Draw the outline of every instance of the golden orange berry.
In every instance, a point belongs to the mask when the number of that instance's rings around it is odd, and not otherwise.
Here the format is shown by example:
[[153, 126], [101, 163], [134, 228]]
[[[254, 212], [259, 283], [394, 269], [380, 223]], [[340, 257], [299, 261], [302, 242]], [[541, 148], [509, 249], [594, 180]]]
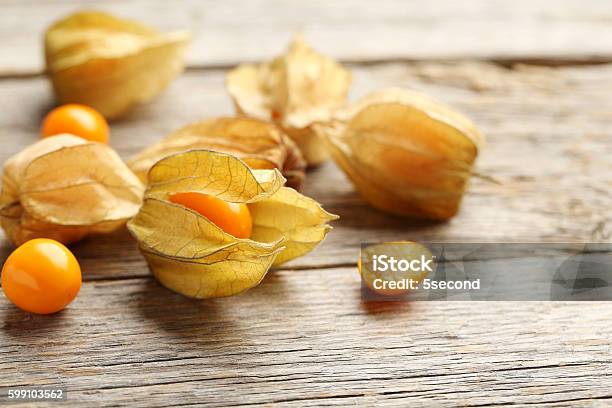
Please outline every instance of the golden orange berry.
[[58, 107], [49, 112], [43, 121], [41, 132], [41, 137], [47, 137], [65, 133], [73, 134], [87, 140], [102, 143], [108, 143], [109, 137], [109, 127], [104, 117], [97, 111], [85, 105], [73, 104], [66, 104]]
[[252, 230], [252, 218], [248, 206], [243, 203], [233, 203], [227, 202], [214, 196], [195, 192], [187, 192], [185, 193], [178, 193], [170, 195], [169, 200], [174, 203], [187, 207], [199, 213], [207, 218], [224, 231], [237, 238], [250, 238]]
[[49, 314], [57, 312], [65, 308], [77, 295], [81, 286], [81, 272], [79, 264], [74, 256], [65, 246], [58, 242], [50, 239], [40, 238], [28, 241], [13, 251], [3, 265], [1, 280], [2, 288], [7, 298], [18, 307], [28, 312], [40, 314]]

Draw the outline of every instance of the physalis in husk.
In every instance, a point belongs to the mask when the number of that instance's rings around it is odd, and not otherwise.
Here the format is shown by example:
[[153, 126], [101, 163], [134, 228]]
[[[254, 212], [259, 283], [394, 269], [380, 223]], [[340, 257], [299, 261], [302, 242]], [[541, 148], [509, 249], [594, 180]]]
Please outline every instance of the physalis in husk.
[[331, 58], [318, 54], [307, 45], [301, 36], [296, 36], [286, 53], [268, 62], [257, 64], [243, 64], [231, 71], [226, 78], [226, 85], [239, 114], [261, 119], [273, 121], [280, 125], [297, 144], [309, 165], [318, 165], [329, 157], [325, 144], [312, 128], [313, 123], [329, 121], [334, 110], [340, 108], [345, 103], [351, 80], [351, 73]]
[[45, 34], [45, 46], [46, 68], [52, 82], [57, 99], [62, 103], [79, 103], [93, 107], [109, 119], [117, 118], [127, 113], [135, 104], [149, 101], [159, 94], [184, 68], [184, 54], [190, 37], [187, 32], [162, 33], [136, 22], [117, 18], [109, 14], [98, 12], [77, 12], [53, 24]]
[[0, 200], [0, 222], [9, 239], [18, 246], [31, 239], [40, 237], [53, 239], [66, 244], [76, 241], [89, 234], [110, 232], [124, 225], [127, 220], [136, 214], [141, 204], [144, 186], [111, 148], [104, 144], [88, 141], [72, 135], [65, 134], [42, 139], [7, 160], [4, 167]]
[[175, 131], [159, 142], [144, 150], [128, 161], [128, 165], [142, 180], [146, 182], [146, 174], [150, 167], [159, 160], [170, 155], [192, 149], [206, 149], [230, 154], [242, 159], [251, 169], [279, 169], [287, 181], [288, 186], [299, 190], [305, 175], [306, 164], [299, 150], [293, 141], [280, 129], [271, 123], [249, 118], [232, 118], [223, 117], [204, 120], [183, 127]]
[[336, 112], [334, 120], [326, 124], [317, 126], [316, 131], [328, 141], [333, 156], [365, 199], [373, 206], [389, 212], [402, 215], [442, 220], [449, 219], [457, 213], [468, 180], [472, 174], [472, 168], [484, 138], [469, 119], [450, 108], [415, 92], [394, 88], [372, 93], [356, 103]]
[[[199, 298], [211, 298], [235, 295], [259, 284], [270, 267], [300, 256], [312, 250], [325, 236], [331, 228], [328, 223], [338, 217], [327, 212], [314, 200], [302, 195], [293, 189], [283, 186], [285, 180], [278, 169], [255, 170], [234, 156], [208, 150], [197, 149], [165, 157], [151, 167], [148, 173], [144, 204], [139, 212], [128, 224], [128, 228], [136, 238], [154, 276], [165, 286], [188, 297]], [[231, 222], [232, 211], [242, 219], [247, 216], [251, 218], [249, 238], [239, 238], [229, 233], [225, 223]]]

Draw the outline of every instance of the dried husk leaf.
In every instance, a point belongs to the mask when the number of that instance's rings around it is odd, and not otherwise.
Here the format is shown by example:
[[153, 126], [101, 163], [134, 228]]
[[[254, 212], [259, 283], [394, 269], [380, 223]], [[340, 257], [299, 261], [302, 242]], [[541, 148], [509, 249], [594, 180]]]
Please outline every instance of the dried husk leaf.
[[99, 12], [78, 12], [58, 21], [49, 28], [45, 35], [45, 53], [47, 69], [57, 98], [61, 103], [79, 103], [91, 106], [111, 120], [124, 115], [136, 104], [150, 101], [162, 91], [184, 68], [184, 55], [190, 35], [185, 32], [162, 33], [133, 21], [120, 19], [108, 14]]
[[145, 182], [147, 172], [152, 165], [164, 157], [192, 149], [206, 149], [230, 154], [242, 159], [251, 169], [279, 169], [287, 181], [287, 185], [299, 190], [305, 176], [305, 170], [306, 164], [299, 150], [293, 141], [289, 138], [276, 126], [268, 122], [247, 118], [227, 118], [223, 117], [205, 120], [182, 127], [159, 142], [151, 146], [135, 156], [128, 163], [129, 167]]
[[[129, 229], [139, 242], [139, 246], [155, 277], [166, 287], [184, 295], [195, 298], [209, 298], [235, 295], [259, 284], [272, 265], [302, 255], [315, 247], [331, 228], [325, 224], [336, 217], [327, 213], [314, 201], [303, 196], [291, 188], [283, 187], [284, 179], [278, 170], [253, 170], [238, 158], [227, 154], [205, 150], [192, 150], [164, 158], [152, 166], [148, 173], [148, 185], [143, 206], [139, 212], [128, 224]], [[253, 218], [253, 233], [251, 239], [239, 239], [225, 232], [199, 213], [169, 201], [168, 196], [180, 192], [197, 192], [215, 196], [229, 202], [247, 203]], [[276, 220], [272, 219], [272, 211], [276, 211]]]
[[267, 242], [284, 239], [285, 250], [278, 255], [274, 263], [278, 265], [290, 260], [301, 256], [309, 252], [321, 242], [332, 227], [328, 223], [339, 218], [325, 211], [318, 202], [297, 192], [291, 188], [281, 187], [276, 193], [267, 199], [255, 202], [249, 206], [254, 221], [252, 237], [253, 240]]
[[178, 192], [199, 192], [217, 197], [228, 202], [241, 203], [247, 203], [263, 199], [272, 195], [282, 186], [285, 180], [277, 169], [269, 170], [251, 170], [245, 163], [233, 156], [208, 150], [198, 149], [172, 155], [157, 162], [149, 171], [147, 179], [148, 185], [146, 192], [146, 197], [164, 199], [170, 194]]
[[144, 186], [111, 148], [104, 144], [89, 142], [72, 135], [64, 134], [40, 140], [9, 159], [4, 166], [0, 204], [0, 222], [8, 237], [17, 245], [34, 238], [41, 237], [51, 238], [67, 244], [78, 240], [89, 234], [110, 232], [124, 225], [126, 221], [137, 213], [142, 201]]
[[331, 58], [318, 54], [307, 45], [301, 36], [296, 36], [285, 54], [265, 63], [259, 64], [243, 64], [227, 74], [226, 85], [237, 109], [238, 113], [255, 118], [273, 121], [280, 125], [297, 144], [309, 165], [317, 165], [327, 159], [329, 154], [326, 149], [326, 145], [319, 135], [311, 128], [315, 123], [328, 121], [332, 116], [333, 111], [341, 107], [345, 102], [351, 80], [351, 73]]
[[485, 140], [469, 119], [449, 108], [415, 92], [395, 88], [377, 92], [337, 113], [333, 124], [317, 127], [317, 131], [328, 139], [333, 156], [366, 200], [375, 207], [400, 215], [445, 220], [455, 215], [458, 209], [480, 147]]
[[162, 200], [147, 198], [139, 214], [129, 224], [130, 231], [137, 237], [142, 252], [155, 276], [162, 284], [170, 289], [189, 297], [198, 298], [223, 297], [237, 294], [257, 285], [264, 277], [278, 253], [283, 249], [281, 241], [266, 243], [261, 243], [249, 240], [239, 240], [226, 233], [201, 215], [184, 207]]

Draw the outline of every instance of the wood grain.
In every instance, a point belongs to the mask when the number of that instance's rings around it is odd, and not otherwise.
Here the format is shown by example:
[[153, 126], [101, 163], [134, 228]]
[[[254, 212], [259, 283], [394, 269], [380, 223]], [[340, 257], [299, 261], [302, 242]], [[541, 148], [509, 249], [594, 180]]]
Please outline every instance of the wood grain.
[[[356, 194], [344, 175], [331, 163], [310, 173], [305, 184], [305, 193], [317, 199], [329, 210], [342, 216], [322, 246], [310, 255], [292, 262], [289, 267], [298, 268], [353, 264], [356, 259], [359, 243], [403, 239], [461, 241], [529, 241], [551, 240], [562, 241], [609, 240], [612, 235], [610, 201], [612, 140], [609, 136], [608, 123], [612, 106], [607, 90], [612, 84], [612, 66], [565, 68], [541, 68], [522, 66], [511, 69], [483, 63], [458, 63], [448, 64], [415, 63], [411, 64], [384, 64], [355, 68], [354, 99], [372, 90], [391, 85], [405, 86], [421, 90], [455, 106], [472, 116], [489, 140], [477, 164], [478, 172], [495, 178], [501, 185], [474, 178], [459, 216], [447, 223], [432, 223], [400, 219], [372, 209]], [[232, 113], [231, 105], [223, 87], [223, 71], [196, 70], [183, 75], [156, 103], [140, 107], [128, 118], [112, 125], [112, 144], [126, 158], [178, 127], [201, 118]], [[38, 139], [39, 120], [53, 103], [44, 77], [0, 81], [5, 95], [13, 100], [32, 101], [28, 104], [8, 105], [0, 120], [0, 161]], [[87, 276], [93, 279], [122, 276], [141, 276], [147, 272], [128, 234], [121, 233], [111, 237], [92, 238], [74, 247], [87, 267]], [[119, 255], [108, 262], [97, 254], [115, 251]], [[5, 241], [0, 246], [2, 253], [7, 254], [11, 247]]]
[[[70, 405], [202, 405], [222, 406], [272, 403], [285, 406], [364, 405], [466, 406], [543, 403], [548, 405], [571, 406], [610, 402], [611, 332], [609, 321], [612, 309], [607, 303], [364, 303], [360, 300], [358, 277], [354, 266], [359, 242], [405, 238], [441, 240], [610, 240], [610, 154], [612, 147], [607, 124], [612, 101], [605, 92], [612, 81], [612, 66], [548, 69], [521, 66], [510, 70], [493, 64], [469, 63], [444, 64], [416, 63], [412, 64], [384, 64], [355, 68], [355, 96], [389, 84], [414, 87], [443, 99], [472, 115], [490, 140], [479, 162], [479, 171], [500, 180], [501, 186], [475, 179], [459, 216], [448, 223], [438, 224], [401, 220], [368, 208], [332, 163], [309, 174], [305, 190], [343, 218], [318, 250], [283, 269], [271, 272], [261, 286], [235, 298], [198, 302], [170, 293], [151, 279], [133, 241], [126, 232], [86, 240], [74, 247], [84, 269], [86, 282], [76, 303], [59, 315], [50, 317], [28, 316], [5, 302], [0, 303], [2, 326], [0, 333], [0, 387], [31, 384], [68, 385]], [[180, 78], [156, 103], [138, 108], [130, 118], [113, 124], [112, 142], [125, 157], [177, 127], [198, 118], [232, 112], [223, 88], [223, 71], [195, 70]], [[0, 81], [4, 95], [23, 104], [8, 105], [0, 118], [0, 161], [36, 139], [39, 119], [52, 103], [44, 78]], [[1, 252], [7, 254], [11, 247], [4, 241]]]
[[570, 61], [611, 61], [612, 51], [609, 45], [612, 40], [612, 6], [609, 2], [597, 0], [533, 0], [521, 2], [520, 6], [513, 0], [426, 1], [379, 0], [374, 4], [357, 0], [333, 2], [322, 0], [301, 1], [258, 0], [244, 1], [184, 0], [177, 1], [153, 0], [92, 1], [78, 0], [2, 0], [0, 19], [0, 73], [22, 75], [40, 72], [43, 67], [41, 39], [45, 29], [54, 21], [69, 13], [83, 9], [96, 9], [139, 20], [164, 30], [188, 29], [195, 35], [188, 61], [191, 66], [228, 66], [245, 61], [254, 61], [272, 57], [282, 51], [294, 32], [301, 31], [311, 43], [324, 52], [346, 61], [449, 59], [529, 60], [555, 64]]
[[[350, 62], [354, 73], [353, 99], [384, 86], [404, 86], [423, 91], [460, 109], [472, 117], [489, 140], [477, 163], [478, 172], [498, 180], [497, 184], [474, 177], [459, 216], [444, 224], [400, 219], [369, 208], [332, 162], [309, 173], [304, 191], [341, 217], [324, 243], [312, 253], [270, 273], [259, 287], [237, 297], [207, 301], [192, 301], [162, 288], [151, 277], [131, 237], [125, 231], [86, 240], [72, 247], [82, 264], [85, 282], [77, 301], [57, 316], [32, 316], [19, 311], [0, 296], [0, 387], [40, 385], [68, 386], [69, 406], [224, 406], [270, 404], [284, 406], [488, 406], [493, 405], [612, 406], [612, 306], [607, 303], [481, 302], [363, 303], [355, 266], [359, 243], [403, 239], [448, 241], [611, 241], [612, 141], [609, 124], [612, 119], [612, 64], [546, 68], [513, 63], [528, 60], [556, 64], [610, 61], [612, 5], [608, 2], [570, 0], [517, 2], [499, 0], [463, 2], [403, 2], [387, 0], [366, 6], [358, 2], [285, 2], [266, 0], [239, 2], [135, 0], [110, 2], [63, 0], [41, 2], [0, 0], [0, 93], [4, 102], [0, 114], [0, 163], [38, 138], [39, 119], [54, 105], [47, 82], [41, 75], [40, 36], [47, 23], [79, 7], [98, 8], [137, 18], [164, 29], [189, 28], [197, 34], [189, 59], [190, 68], [155, 102], [138, 108], [127, 118], [112, 124], [112, 145], [126, 158], [178, 127], [201, 118], [233, 113], [223, 85], [224, 68], [239, 61], [266, 58], [282, 49], [291, 33], [300, 28], [317, 48]], [[0, 235], [0, 260], [13, 249]], [[426, 63], [418, 59], [449, 59]], [[490, 61], [459, 61], [455, 58]]]
[[497, 404], [566, 403], [571, 405], [610, 401], [610, 368], [612, 361], [610, 346], [612, 309], [602, 303], [490, 303], [468, 302], [442, 303], [361, 303], [357, 274], [353, 268], [333, 268], [325, 270], [277, 271], [271, 274], [260, 287], [236, 298], [197, 302], [170, 293], [149, 278], [87, 283], [75, 304], [57, 316], [31, 316], [3, 304], [2, 312], [0, 387], [21, 384], [67, 385], [69, 389], [69, 405], [98, 404], [141, 406], [196, 405], [224, 406], [272, 403], [289, 406], [367, 405], [464, 406]]

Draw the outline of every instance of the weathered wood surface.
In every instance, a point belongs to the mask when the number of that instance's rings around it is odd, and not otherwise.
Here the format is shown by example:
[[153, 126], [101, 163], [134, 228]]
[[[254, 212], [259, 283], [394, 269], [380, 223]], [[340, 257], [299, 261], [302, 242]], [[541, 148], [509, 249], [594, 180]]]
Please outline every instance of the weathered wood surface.
[[333, 268], [324, 270], [278, 271], [270, 275], [261, 286], [238, 297], [197, 303], [167, 291], [148, 278], [87, 283], [74, 306], [54, 317], [32, 317], [4, 304], [0, 313], [3, 320], [0, 387], [21, 384], [65, 384], [69, 387], [68, 402], [75, 406], [98, 404], [141, 406], [207, 404], [218, 406], [267, 403], [298, 407], [323, 405], [468, 406], [541, 403], [553, 406], [572, 406], [598, 402], [610, 404], [611, 325], [612, 312], [609, 305], [568, 303], [467, 303], [365, 304], [361, 302], [354, 268]]
[[[523, 66], [508, 70], [491, 64], [459, 63], [441, 64], [424, 63], [420, 64], [386, 64], [355, 68], [355, 98], [371, 90], [392, 85], [413, 87], [438, 97], [471, 115], [489, 139], [478, 162], [478, 172], [496, 177], [501, 186], [475, 178], [460, 215], [448, 223], [433, 224], [398, 219], [369, 208], [359, 197], [341, 172], [331, 163], [309, 174], [305, 192], [323, 203], [331, 211], [341, 215], [335, 230], [315, 253], [290, 263], [292, 267], [311, 267], [354, 263], [360, 242], [403, 239], [488, 240], [554, 240], [558, 241], [609, 240], [611, 236], [610, 203], [612, 140], [609, 135], [612, 101], [606, 92], [612, 85], [612, 66], [550, 69]], [[230, 101], [223, 88], [224, 71], [190, 71], [178, 79], [159, 100], [134, 112], [129, 118], [113, 124], [112, 143], [125, 158], [178, 127], [200, 118], [233, 113]], [[28, 104], [8, 105], [0, 119], [0, 161], [38, 138], [39, 119], [53, 102], [44, 77], [2, 81], [4, 94], [13, 100], [32, 101]], [[91, 239], [75, 247], [85, 259], [91, 259], [99, 265], [89, 273], [100, 277], [120, 273], [139, 274], [146, 273], [127, 233], [116, 237]], [[118, 239], [125, 243], [118, 250], [123, 254], [110, 263], [98, 261], [100, 244], [111, 251]], [[122, 267], [127, 262], [135, 262], [138, 268]], [[0, 248], [7, 254], [10, 248], [5, 242]]]
[[39, 72], [43, 67], [41, 38], [46, 28], [54, 21], [71, 12], [83, 9], [96, 9], [138, 19], [164, 30], [188, 29], [194, 33], [194, 39], [188, 60], [191, 66], [226, 66], [245, 61], [253, 61], [279, 54], [294, 31], [301, 31], [318, 49], [344, 60], [357, 61], [408, 59], [494, 59], [504, 61], [528, 60], [563, 61], [610, 61], [612, 57], [612, 9], [606, 0], [531, 0], [518, 2], [513, 0], [424, 1], [412, 0], [379, 0], [374, 3], [354, 0], [332, 2], [323, 0], [296, 1], [254, 0], [240, 2], [207, 0], [147, 0], [95, 1], [73, 0], [2, 0], [0, 18], [0, 73], [21, 75]]
[[[72, 307], [55, 317], [31, 317], [4, 302], [0, 303], [3, 325], [0, 334], [0, 386], [35, 384], [68, 384], [71, 403], [134, 403], [139, 405], [207, 403], [221, 405], [281, 402], [287, 405], [361, 404], [470, 405], [501, 403], [546, 403], [572, 406], [611, 398], [610, 305], [603, 303], [561, 304], [529, 303], [495, 303], [365, 304], [360, 301], [358, 279], [354, 266], [359, 242], [403, 238], [461, 240], [573, 240], [610, 239], [610, 156], [612, 145], [607, 126], [612, 103], [605, 91], [612, 80], [612, 66], [553, 69], [523, 67], [511, 70], [487, 64], [385, 64], [356, 69], [356, 95], [391, 84], [411, 86], [437, 95], [472, 115], [490, 139], [479, 163], [479, 171], [501, 180], [501, 186], [475, 180], [459, 216], [448, 224], [429, 224], [400, 220], [369, 209], [331, 163], [309, 175], [306, 191], [342, 217], [327, 240], [314, 253], [292, 263], [288, 269], [272, 272], [262, 286], [236, 298], [196, 303], [168, 292], [148, 277], [148, 270], [127, 233], [121, 232], [110, 237], [93, 238], [75, 246], [88, 282]], [[201, 117], [230, 113], [230, 104], [222, 89], [223, 72], [193, 71], [180, 78], [163, 97], [113, 126], [113, 143], [125, 157], [176, 127]], [[36, 138], [39, 117], [52, 104], [44, 78], [2, 80], [3, 94], [24, 104], [9, 104], [0, 118], [1, 161]], [[6, 255], [11, 248], [3, 242], [2, 250]]]
[[[155, 101], [112, 125], [112, 144], [125, 158], [178, 127], [200, 118], [233, 113], [223, 86], [224, 70], [208, 68], [274, 53], [285, 45], [286, 35], [302, 21], [306, 33], [334, 55], [355, 61], [353, 99], [371, 90], [390, 85], [410, 87], [427, 92], [471, 115], [489, 139], [478, 162], [478, 172], [494, 177], [501, 185], [474, 179], [459, 215], [447, 224], [402, 220], [368, 208], [333, 163], [309, 173], [304, 191], [341, 217], [325, 242], [311, 254], [269, 274], [261, 286], [235, 298], [201, 302], [189, 300], [163, 289], [152, 278], [127, 232], [87, 240], [74, 246], [86, 279], [77, 301], [58, 316], [27, 316], [0, 298], [0, 386], [48, 384], [68, 386], [70, 405], [223, 405], [276, 403], [288, 406], [357, 405], [437, 406], [528, 405], [539, 403], [558, 406], [612, 404], [612, 305], [605, 303], [467, 303], [367, 304], [361, 301], [355, 264], [360, 242], [405, 239], [460, 241], [611, 241], [612, 115], [612, 65], [552, 68], [476, 62], [371, 63], [371, 59], [479, 57], [486, 59], [561, 56], [608, 59], [606, 16], [612, 15], [612, 8], [604, 2], [526, 2], [519, 8], [507, 2], [444, 3], [417, 13], [415, 3], [383, 3], [351, 21], [339, 5], [316, 3], [254, 2], [237, 9], [223, 3], [185, 3], [185, 7], [162, 6], [155, 2], [107, 2], [100, 7], [138, 17], [161, 27], [198, 27], [199, 38], [190, 57], [192, 68]], [[36, 139], [40, 120], [53, 103], [45, 78], [31, 74], [40, 69], [38, 34], [46, 22], [74, 8], [74, 2], [54, 0], [45, 3], [3, 2], [0, 20], [0, 71], [18, 75], [0, 76], [0, 162]], [[474, 36], [491, 49], [453, 47]], [[504, 24], [515, 27], [524, 37], [502, 36]], [[385, 40], [375, 46], [364, 42], [366, 32]], [[0, 244], [0, 260], [12, 249], [3, 239]], [[568, 47], [556, 50], [546, 38]], [[233, 28], [234, 35], [221, 35], [225, 26]], [[403, 41], [384, 37], [399, 32]], [[219, 39], [208, 49], [206, 37]], [[535, 36], [551, 29], [550, 37]], [[236, 31], [238, 22], [245, 25], [244, 31]], [[489, 25], [498, 29], [492, 37]]]

